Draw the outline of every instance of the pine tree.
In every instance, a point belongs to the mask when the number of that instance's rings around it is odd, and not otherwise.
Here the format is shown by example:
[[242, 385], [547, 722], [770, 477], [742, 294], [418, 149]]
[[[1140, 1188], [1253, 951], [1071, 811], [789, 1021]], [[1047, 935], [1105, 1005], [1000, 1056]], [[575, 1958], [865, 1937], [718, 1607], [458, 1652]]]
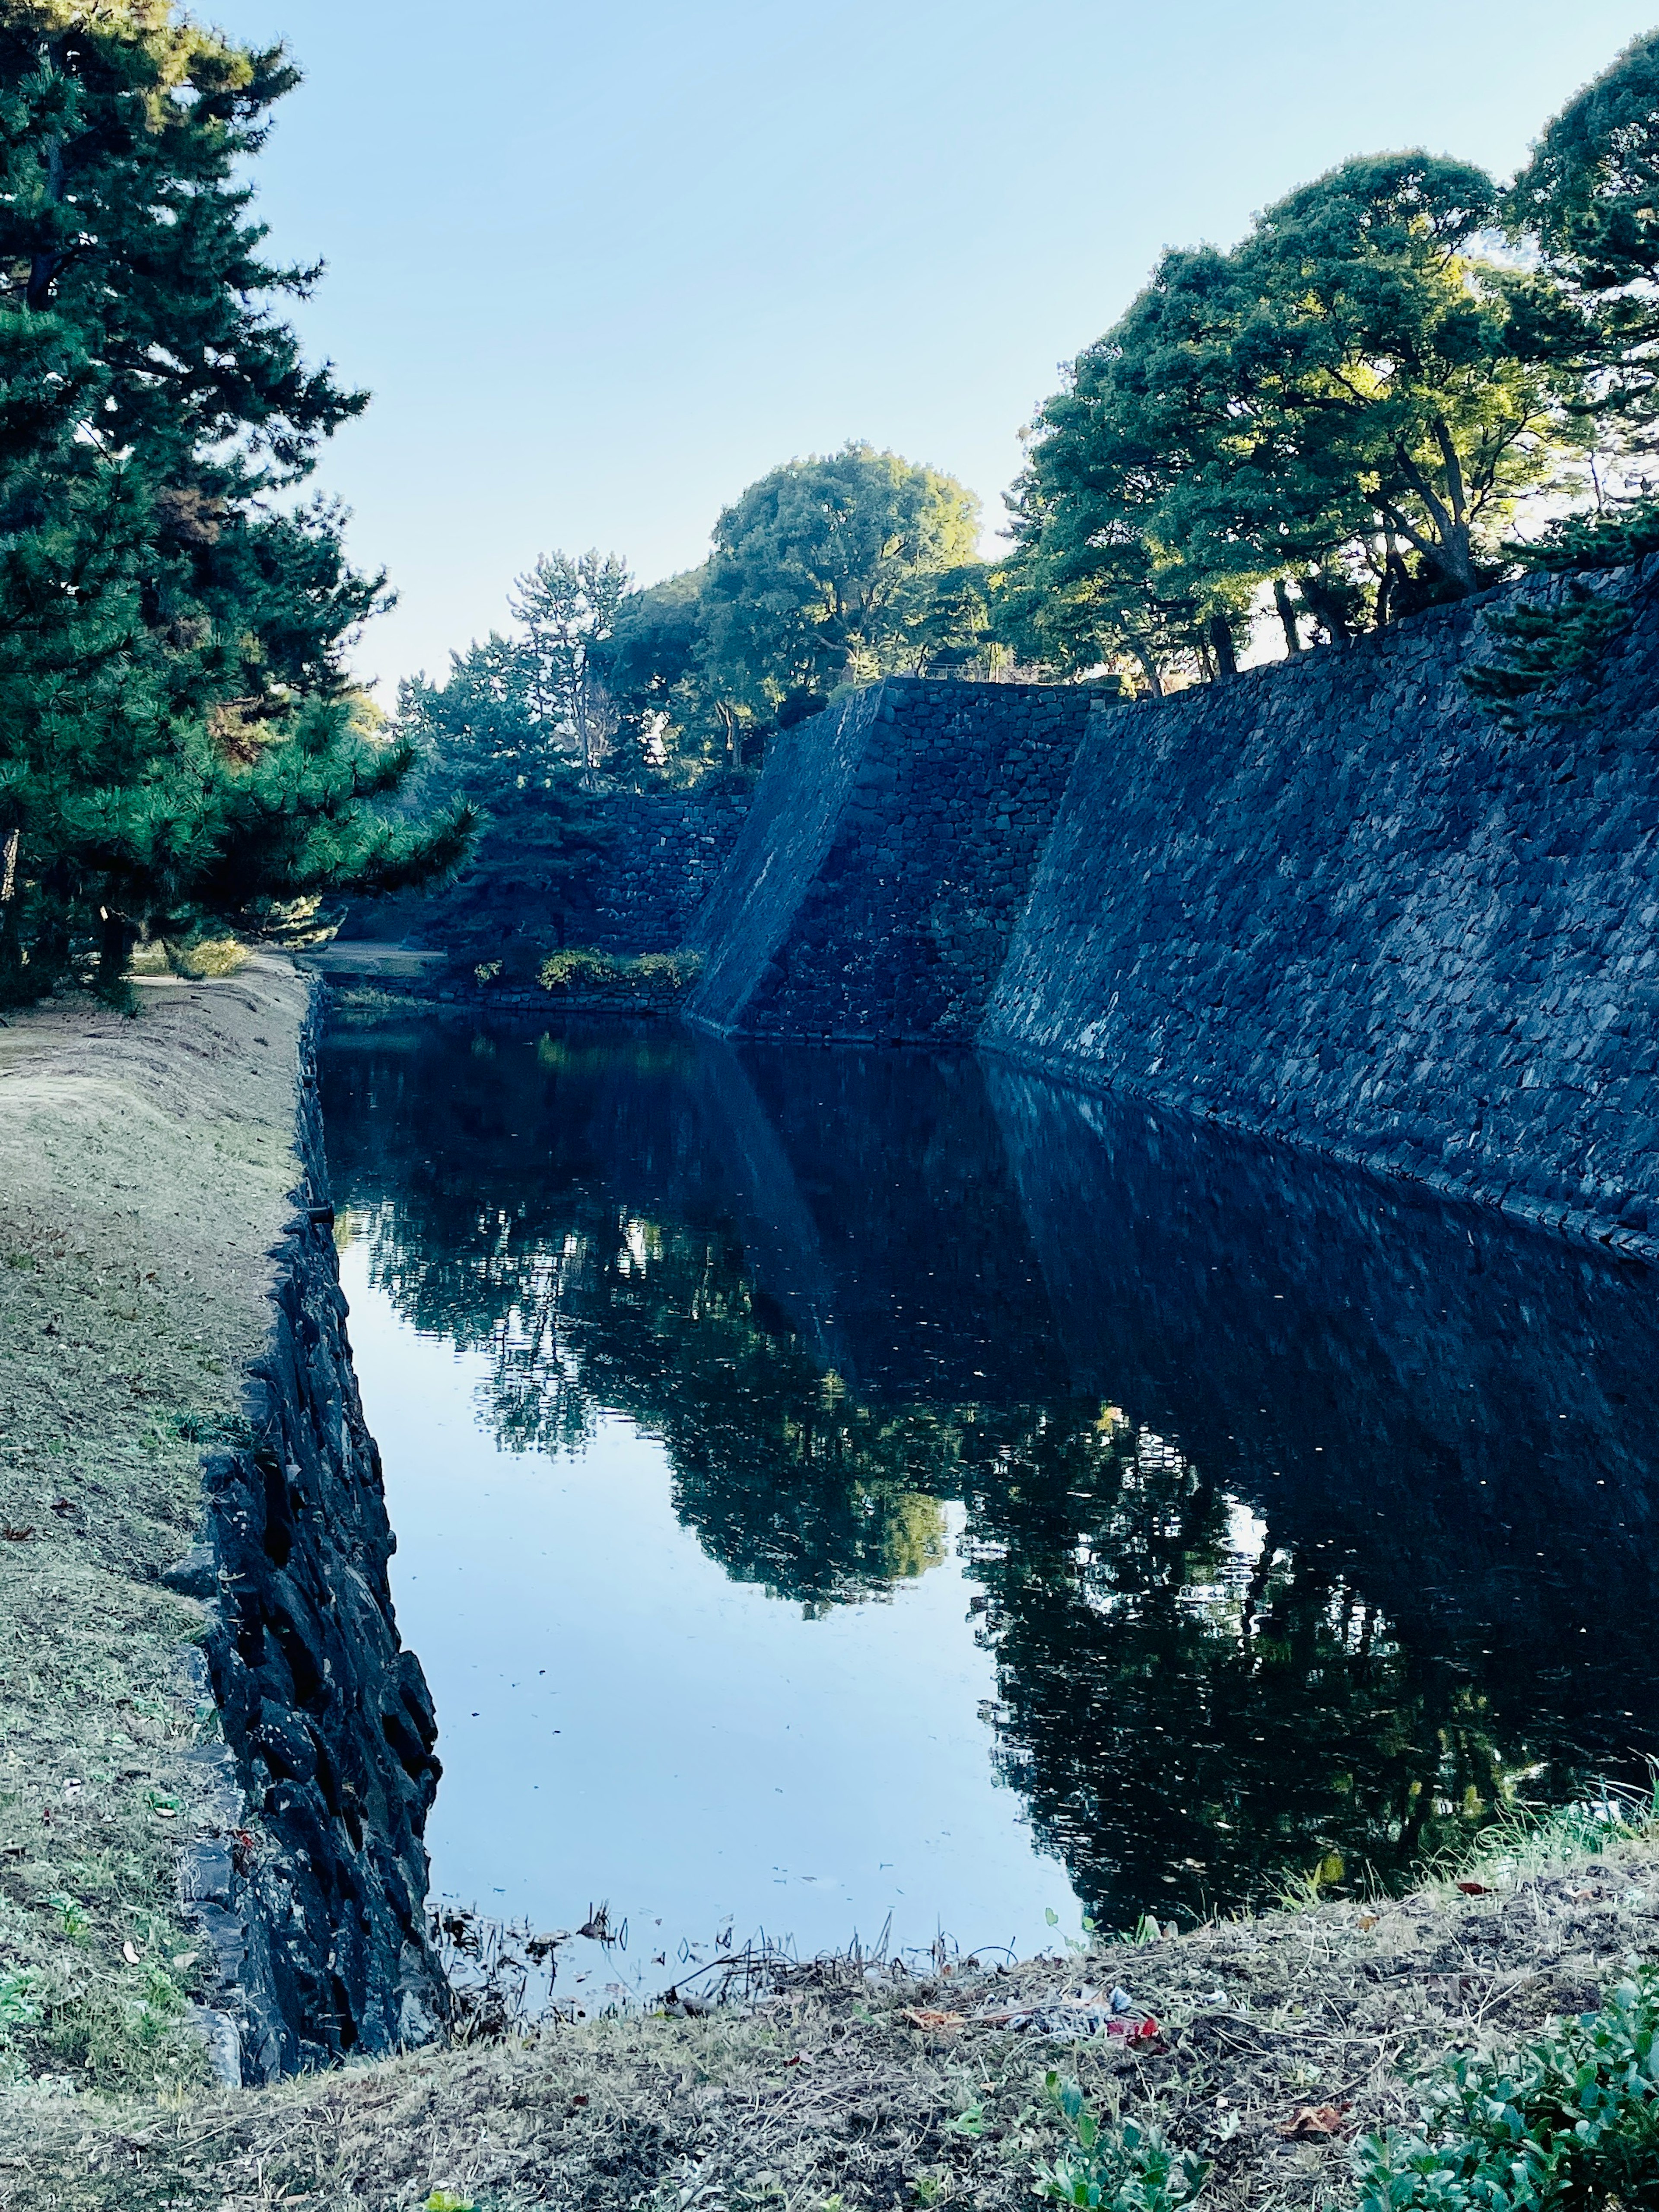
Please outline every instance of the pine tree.
[[410, 747], [378, 742], [353, 696], [344, 653], [359, 625], [387, 602], [385, 583], [349, 566], [337, 508], [295, 498], [325, 440], [366, 401], [304, 362], [279, 304], [307, 295], [319, 272], [268, 262], [238, 168], [263, 143], [270, 107], [297, 80], [282, 52], [242, 49], [195, 25], [168, 0], [0, 0], [0, 994], [36, 995], [96, 946], [103, 988], [116, 991], [135, 935], [207, 914], [246, 921], [304, 895], [416, 883], [454, 863], [471, 836], [465, 808], [415, 824], [385, 808], [414, 764]]

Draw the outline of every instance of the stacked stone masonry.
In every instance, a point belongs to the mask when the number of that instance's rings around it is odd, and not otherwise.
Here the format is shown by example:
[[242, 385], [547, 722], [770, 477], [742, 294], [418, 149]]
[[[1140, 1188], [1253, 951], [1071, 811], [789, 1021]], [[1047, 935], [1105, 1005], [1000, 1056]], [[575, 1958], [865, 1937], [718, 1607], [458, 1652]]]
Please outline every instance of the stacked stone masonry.
[[721, 1032], [885, 1042], [965, 1040], [976, 1032], [1060, 799], [1092, 697], [1089, 689], [886, 679], [778, 739], [732, 857], [690, 933], [707, 967], [690, 1004], [693, 1018]]
[[210, 1948], [220, 1985], [203, 2018], [222, 2079], [257, 2082], [352, 2056], [383, 2056], [434, 2039], [450, 2010], [448, 1985], [426, 1934], [424, 1826], [439, 1778], [434, 1711], [417, 1658], [400, 1646], [386, 1570], [393, 1548], [377, 1448], [364, 1420], [347, 1336], [329, 1208], [312, 1038], [307, 1038], [300, 1097], [299, 1149], [305, 1172], [292, 1224], [277, 1252], [270, 1342], [248, 1381], [242, 1437], [205, 1462], [206, 1540], [168, 1579], [213, 1604], [200, 1687], [216, 1705], [223, 1724], [230, 1804], [240, 1796], [258, 1815], [258, 1837], [191, 1846], [180, 1869], [185, 1909]]
[[591, 948], [617, 954], [636, 954], [678, 947], [735, 844], [750, 799], [748, 787], [738, 784], [708, 793], [622, 793], [607, 802], [602, 811], [609, 842], [594, 875], [592, 919], [572, 934]]
[[748, 823], [691, 935], [708, 962], [690, 1011], [725, 1034], [927, 1040], [960, 1037], [1087, 1086], [1129, 1093], [1471, 1199], [1648, 1257], [1659, 1248], [1659, 562], [1601, 580], [1631, 599], [1633, 622], [1567, 718], [1510, 736], [1474, 711], [1462, 673], [1484, 643], [1482, 603], [1434, 611], [1340, 650], [1328, 647], [1158, 703], [1111, 704], [1083, 690], [884, 683], [797, 732], [769, 763]]

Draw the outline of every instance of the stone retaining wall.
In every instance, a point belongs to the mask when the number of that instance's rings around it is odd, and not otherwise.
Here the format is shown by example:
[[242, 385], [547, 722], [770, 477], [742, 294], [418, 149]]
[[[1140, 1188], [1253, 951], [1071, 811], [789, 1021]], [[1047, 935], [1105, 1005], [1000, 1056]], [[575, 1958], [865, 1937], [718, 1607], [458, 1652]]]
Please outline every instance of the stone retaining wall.
[[1061, 796], [1093, 694], [1086, 688], [933, 682], [890, 678], [778, 738], [732, 854], [688, 936], [708, 963], [689, 1006], [693, 1018], [720, 1032], [886, 1042], [969, 1039], [977, 1029]]
[[1479, 608], [1440, 610], [1340, 651], [1326, 649], [1169, 702], [1096, 711], [981, 1036], [990, 1048], [1090, 1085], [1139, 1093], [1261, 1134], [1295, 1142], [1633, 1251], [1659, 1250], [1659, 628], [1657, 565], [1606, 584], [1634, 594], [1636, 619], [1574, 720], [1517, 738], [1474, 713], [1461, 676], [1479, 641]]
[[1659, 560], [1596, 583], [1632, 599], [1633, 623], [1568, 719], [1512, 737], [1475, 714], [1461, 678], [1480, 641], [1481, 604], [1435, 611], [1340, 650], [1328, 647], [1158, 703], [1112, 704], [1083, 689], [887, 682], [795, 731], [775, 748], [735, 849], [690, 933], [707, 961], [690, 1013], [721, 1034], [888, 1041], [963, 1038], [1088, 1085], [1133, 1092], [1646, 1255], [1659, 1243]]

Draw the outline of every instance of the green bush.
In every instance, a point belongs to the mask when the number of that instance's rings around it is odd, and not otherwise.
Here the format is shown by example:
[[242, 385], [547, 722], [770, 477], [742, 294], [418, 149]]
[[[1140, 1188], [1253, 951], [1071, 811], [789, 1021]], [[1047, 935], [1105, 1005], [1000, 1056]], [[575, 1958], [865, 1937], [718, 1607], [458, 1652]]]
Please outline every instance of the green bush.
[[[1600, 2008], [1558, 2025], [1510, 2057], [1455, 2056], [1425, 2079], [1418, 2129], [1370, 2135], [1353, 2151], [1358, 2191], [1350, 2212], [1620, 2212], [1659, 2203], [1659, 1966], [1646, 1966], [1620, 1984]], [[1073, 2147], [1035, 2172], [1036, 2194], [1044, 2202], [1087, 2208], [1087, 2212], [1177, 2212], [1200, 2195], [1210, 2172], [1203, 2160], [1172, 2148], [1157, 2129], [1134, 2125], [1103, 2129], [1076, 2085], [1050, 2073], [1047, 2086], [1070, 2131]]]
[[539, 969], [539, 981], [545, 990], [616, 990], [643, 999], [676, 997], [686, 990], [696, 980], [703, 964], [701, 954], [689, 952], [622, 956], [569, 948], [550, 954]]
[[1506, 2060], [1459, 2055], [1429, 2078], [1419, 2132], [1367, 2137], [1356, 2149], [1360, 2212], [1571, 2212], [1654, 2203], [1659, 2193], [1659, 2070], [1654, 2042], [1659, 2024], [1659, 1969], [1650, 1966], [1619, 1985], [1600, 2009], [1562, 2024]]
[[1207, 2162], [1172, 2148], [1159, 2130], [1127, 2122], [1120, 2129], [1103, 2129], [1076, 2084], [1049, 2073], [1045, 2086], [1071, 2130], [1075, 2147], [1036, 2171], [1036, 2194], [1044, 2202], [1112, 2212], [1176, 2212], [1197, 2197], [1211, 2172]]

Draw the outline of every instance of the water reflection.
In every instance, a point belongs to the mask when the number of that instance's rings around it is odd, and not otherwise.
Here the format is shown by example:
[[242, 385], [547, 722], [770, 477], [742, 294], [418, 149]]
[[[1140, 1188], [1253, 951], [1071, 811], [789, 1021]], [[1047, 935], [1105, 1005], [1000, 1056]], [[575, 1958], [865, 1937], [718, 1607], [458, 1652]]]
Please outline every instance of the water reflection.
[[482, 1415], [509, 1452], [568, 1448], [620, 1413], [663, 1440], [678, 1516], [726, 1574], [817, 1616], [915, 1583], [946, 1556], [946, 1505], [960, 1505], [977, 1633], [996, 1666], [987, 1750], [1096, 1917], [1109, 1923], [1239, 1902], [1319, 1866], [1328, 1879], [1393, 1878], [1506, 1796], [1565, 1800], [1597, 1776], [1636, 1773], [1654, 1742], [1654, 1303], [1647, 1276], [1199, 1128], [1085, 1099], [966, 1056], [731, 1048], [690, 1036], [480, 1034], [434, 1021], [337, 1029], [325, 1059], [325, 1103], [338, 1193], [363, 1218], [372, 1275], [413, 1325], [486, 1356]]

